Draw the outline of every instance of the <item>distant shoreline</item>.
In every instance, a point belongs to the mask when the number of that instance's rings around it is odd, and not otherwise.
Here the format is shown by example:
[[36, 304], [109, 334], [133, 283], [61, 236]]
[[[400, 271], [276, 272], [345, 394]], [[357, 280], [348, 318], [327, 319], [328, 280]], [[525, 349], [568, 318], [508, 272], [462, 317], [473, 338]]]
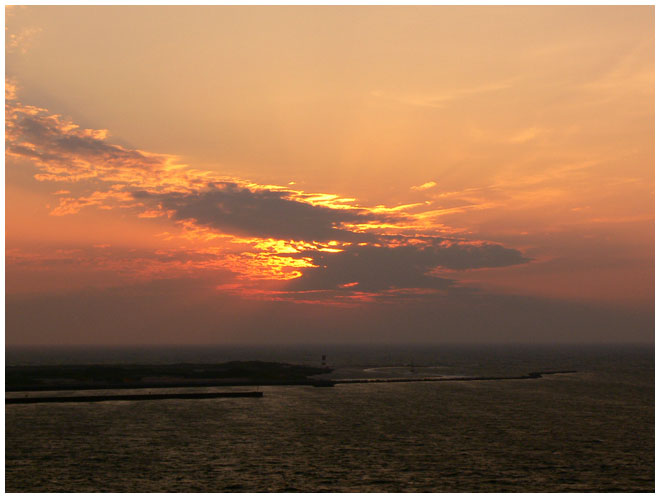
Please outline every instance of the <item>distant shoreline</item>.
[[296, 385], [325, 386], [329, 381], [310, 378], [311, 376], [331, 373], [332, 369], [325, 367], [315, 367], [283, 363], [250, 361], [236, 361], [216, 364], [188, 364], [184, 363], [168, 365], [59, 365], [37, 366], [6, 366], [5, 371], [5, 392], [43, 391], [70, 391], [128, 389], [187, 388], [274, 385]]

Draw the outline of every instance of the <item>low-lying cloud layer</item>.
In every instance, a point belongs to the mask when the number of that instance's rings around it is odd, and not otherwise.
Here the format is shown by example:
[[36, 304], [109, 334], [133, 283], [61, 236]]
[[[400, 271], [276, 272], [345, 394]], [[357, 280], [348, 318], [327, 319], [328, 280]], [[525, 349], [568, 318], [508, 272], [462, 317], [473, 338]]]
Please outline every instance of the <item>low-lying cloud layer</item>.
[[359, 306], [327, 306], [324, 301], [302, 305], [299, 300], [274, 301], [266, 300], [248, 302], [238, 296], [224, 293], [199, 297], [199, 279], [166, 279], [126, 286], [49, 295], [7, 296], [7, 330], [11, 332], [11, 342], [25, 344], [48, 344], [55, 337], [60, 344], [143, 344], [145, 339], [162, 344], [192, 344], [233, 343], [272, 344], [278, 342], [332, 344], [358, 341], [364, 343], [394, 342], [453, 343], [512, 341], [519, 343], [594, 341], [600, 343], [621, 341], [621, 331], [625, 329], [628, 342], [653, 340], [653, 310], [639, 312], [603, 305], [599, 306], [529, 297], [468, 293], [444, 296], [428, 295], [417, 296], [414, 300], [396, 299], [365, 302]]

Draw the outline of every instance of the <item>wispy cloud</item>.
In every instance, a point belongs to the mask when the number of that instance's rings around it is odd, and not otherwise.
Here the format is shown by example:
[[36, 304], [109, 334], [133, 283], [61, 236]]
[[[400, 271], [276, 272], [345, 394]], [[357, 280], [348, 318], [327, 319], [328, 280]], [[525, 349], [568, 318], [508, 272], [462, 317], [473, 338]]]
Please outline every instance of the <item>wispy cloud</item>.
[[5, 5], [5, 46], [6, 54], [18, 53], [21, 54], [26, 54], [36, 37], [43, 29], [35, 26], [23, 26], [14, 30], [9, 20], [13, 17], [21, 10], [26, 8], [26, 6], [12, 5]]
[[449, 89], [443, 91], [432, 93], [423, 93], [389, 92], [381, 90], [375, 90], [370, 93], [372, 97], [393, 101], [402, 104], [418, 107], [441, 108], [451, 102], [477, 95], [486, 94], [508, 89], [512, 87], [514, 83], [514, 78], [509, 80], [470, 87]]
[[413, 190], [421, 191], [430, 189], [438, 185], [435, 181], [429, 181], [418, 186], [414, 186], [410, 188]]
[[536, 138], [545, 131], [536, 127], [531, 127], [519, 131], [509, 138], [509, 142], [515, 144], [520, 144], [528, 142]]
[[6, 30], [6, 49], [7, 53], [18, 52], [25, 55], [29, 50], [36, 36], [42, 31], [41, 28], [33, 27], [25, 27], [14, 33], [11, 33]]

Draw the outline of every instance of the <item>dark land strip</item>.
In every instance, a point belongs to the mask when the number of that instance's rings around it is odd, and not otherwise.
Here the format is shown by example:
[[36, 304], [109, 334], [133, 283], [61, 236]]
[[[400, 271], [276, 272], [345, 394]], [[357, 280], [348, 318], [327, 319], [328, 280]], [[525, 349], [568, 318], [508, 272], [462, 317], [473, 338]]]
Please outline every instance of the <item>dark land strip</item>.
[[235, 361], [219, 364], [190, 364], [186, 363], [166, 365], [63, 365], [37, 366], [7, 366], [5, 370], [5, 392], [28, 391], [52, 391], [163, 388], [183, 388], [271, 385], [315, 385], [320, 381], [309, 377], [321, 374], [329, 374], [333, 369], [325, 367], [315, 367], [282, 363], [253, 361]]

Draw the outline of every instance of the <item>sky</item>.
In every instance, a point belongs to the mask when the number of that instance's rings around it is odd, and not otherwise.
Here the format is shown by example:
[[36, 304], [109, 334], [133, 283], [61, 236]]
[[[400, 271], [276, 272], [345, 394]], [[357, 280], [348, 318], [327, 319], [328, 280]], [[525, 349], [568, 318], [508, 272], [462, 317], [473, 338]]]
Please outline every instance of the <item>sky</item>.
[[335, 343], [580, 343], [653, 342], [654, 303], [654, 6], [418, 6], [201, 6], [31, 6], [5, 8], [5, 195], [6, 345], [121, 345]]

